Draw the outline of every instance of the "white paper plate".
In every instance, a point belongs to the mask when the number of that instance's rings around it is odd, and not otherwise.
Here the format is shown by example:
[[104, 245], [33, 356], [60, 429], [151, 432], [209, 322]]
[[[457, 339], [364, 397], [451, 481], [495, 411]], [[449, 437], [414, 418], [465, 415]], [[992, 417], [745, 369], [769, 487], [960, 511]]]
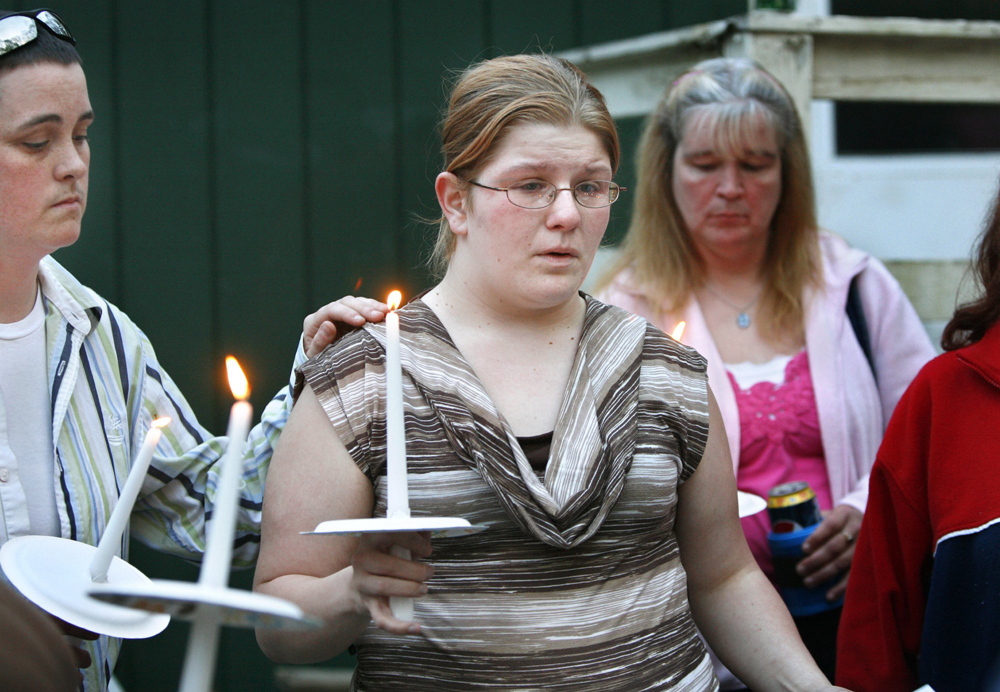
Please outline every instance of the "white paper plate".
[[224, 626], [247, 628], [306, 629], [319, 626], [321, 621], [305, 614], [299, 607], [286, 600], [245, 590], [206, 586], [193, 582], [154, 580], [148, 583], [118, 587], [111, 585], [95, 585], [88, 591], [92, 598], [141, 611], [164, 613], [182, 620], [214, 620]]
[[447, 537], [467, 535], [477, 533], [486, 529], [486, 525], [474, 525], [462, 518], [450, 517], [395, 517], [391, 518], [373, 518], [334, 520], [321, 522], [312, 532], [300, 532], [304, 535], [358, 535], [362, 533], [378, 533], [420, 531], [428, 531]]
[[[90, 575], [90, 566], [97, 549], [91, 545], [58, 537], [44, 536], [24, 536], [12, 538], [0, 548], [0, 565], [11, 583], [28, 599], [47, 612], [71, 624], [93, 632], [122, 638], [139, 639], [151, 637], [165, 629], [170, 620], [169, 615], [148, 613], [99, 602], [88, 597], [87, 592], [95, 584]], [[114, 557], [107, 573], [107, 585], [124, 588], [152, 583], [143, 573], [118, 557]]]
[[739, 513], [740, 518], [752, 515], [764, 510], [767, 506], [767, 501], [763, 498], [756, 495], [737, 490]]

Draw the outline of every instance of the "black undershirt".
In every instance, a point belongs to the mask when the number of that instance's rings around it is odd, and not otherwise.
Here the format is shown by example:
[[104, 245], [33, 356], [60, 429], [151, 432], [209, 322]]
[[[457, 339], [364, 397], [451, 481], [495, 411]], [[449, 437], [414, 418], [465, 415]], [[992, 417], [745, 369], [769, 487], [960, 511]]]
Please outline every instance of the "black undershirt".
[[537, 471], [544, 471], [547, 465], [553, 437], [553, 431], [539, 435], [516, 438], [533, 469]]

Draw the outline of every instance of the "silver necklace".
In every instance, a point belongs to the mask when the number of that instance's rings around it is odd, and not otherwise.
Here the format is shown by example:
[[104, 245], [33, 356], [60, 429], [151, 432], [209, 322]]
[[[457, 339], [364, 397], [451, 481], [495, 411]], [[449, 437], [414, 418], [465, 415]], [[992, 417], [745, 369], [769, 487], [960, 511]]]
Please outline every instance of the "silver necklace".
[[741, 329], [748, 329], [751, 325], [752, 321], [748, 311], [753, 307], [762, 295], [763, 289], [760, 290], [754, 298], [742, 307], [730, 301], [709, 285], [706, 283], [702, 286], [723, 303], [737, 311], [736, 324]]

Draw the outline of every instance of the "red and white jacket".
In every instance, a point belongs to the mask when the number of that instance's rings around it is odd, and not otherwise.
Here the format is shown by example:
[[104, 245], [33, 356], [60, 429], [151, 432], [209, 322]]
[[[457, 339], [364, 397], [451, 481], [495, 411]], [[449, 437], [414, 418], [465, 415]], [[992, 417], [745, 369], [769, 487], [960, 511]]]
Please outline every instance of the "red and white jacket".
[[839, 632], [837, 683], [857, 692], [907, 692], [927, 683], [937, 692], [974, 692], [1000, 689], [1000, 465], [1000, 326], [994, 326], [979, 343], [938, 357], [922, 370], [899, 404], [891, 420], [871, 476], [869, 506], [859, 536]]

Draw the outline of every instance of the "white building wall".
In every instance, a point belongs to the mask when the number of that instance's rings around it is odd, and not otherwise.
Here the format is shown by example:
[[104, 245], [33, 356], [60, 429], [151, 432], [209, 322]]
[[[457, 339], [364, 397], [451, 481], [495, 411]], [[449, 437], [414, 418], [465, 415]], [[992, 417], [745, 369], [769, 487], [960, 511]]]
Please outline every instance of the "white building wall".
[[984, 215], [995, 197], [1000, 176], [1000, 153], [955, 155], [836, 156], [835, 150], [833, 102], [816, 100], [812, 104], [811, 150], [815, 177], [819, 220], [822, 226], [843, 236], [854, 245], [888, 261], [918, 261], [965, 260], [982, 226]]

